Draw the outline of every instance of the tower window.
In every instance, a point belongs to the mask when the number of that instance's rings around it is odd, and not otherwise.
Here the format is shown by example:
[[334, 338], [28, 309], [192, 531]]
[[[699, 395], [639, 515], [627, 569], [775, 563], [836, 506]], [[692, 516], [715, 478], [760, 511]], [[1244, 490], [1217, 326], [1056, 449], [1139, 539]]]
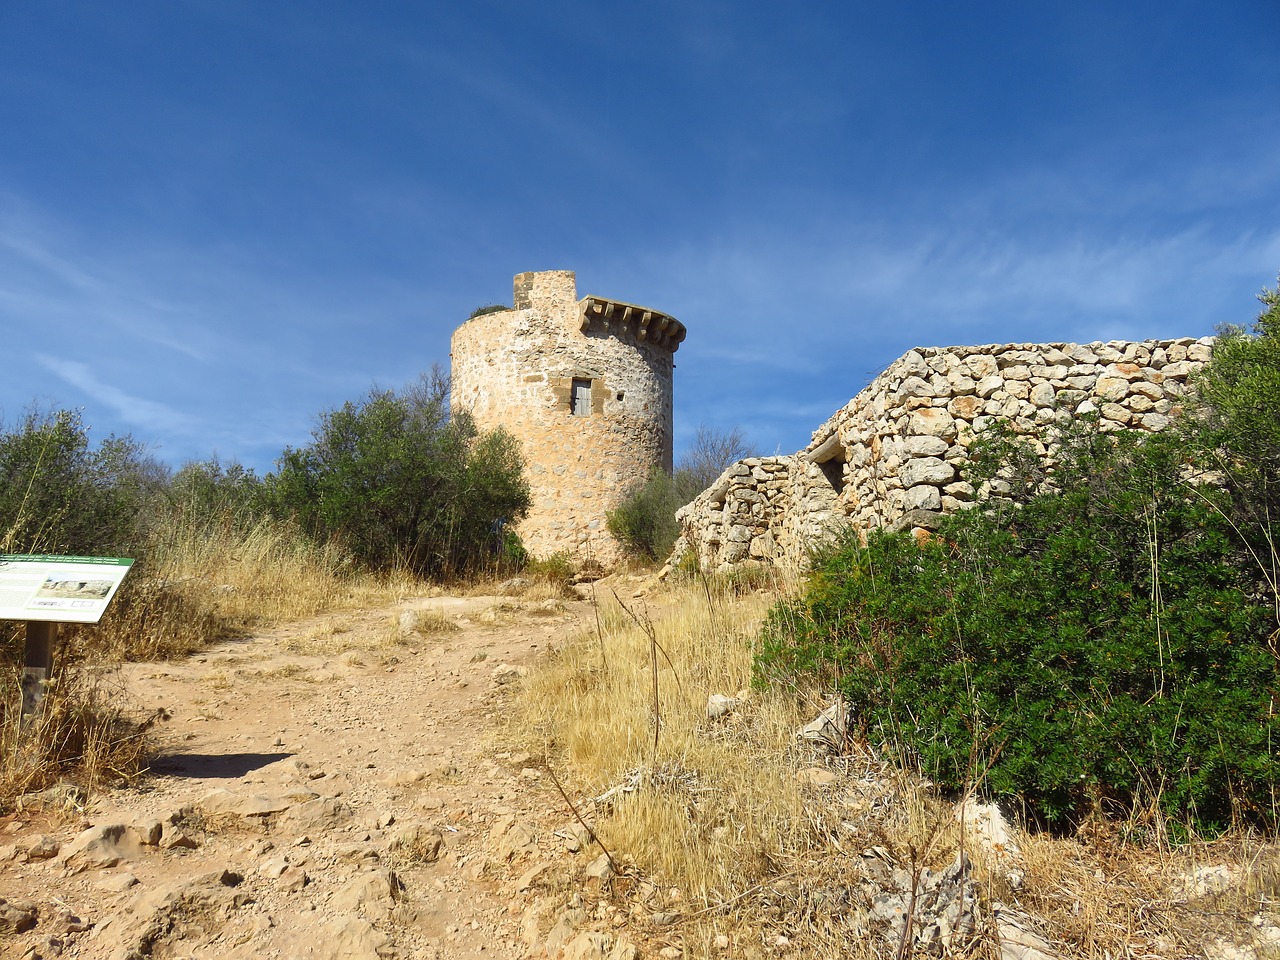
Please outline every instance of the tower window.
[[591, 386], [592, 380], [584, 378], [574, 378], [572, 382], [570, 402], [571, 402], [571, 411], [574, 416], [590, 416]]

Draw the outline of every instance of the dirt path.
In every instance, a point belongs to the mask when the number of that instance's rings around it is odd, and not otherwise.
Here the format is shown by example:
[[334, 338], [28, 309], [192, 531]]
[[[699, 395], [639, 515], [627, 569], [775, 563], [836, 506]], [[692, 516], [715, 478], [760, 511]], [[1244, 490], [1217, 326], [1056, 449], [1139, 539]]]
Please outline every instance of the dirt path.
[[555, 955], [567, 944], [581, 957], [634, 956], [629, 942], [579, 932], [589, 918], [605, 929], [624, 925], [607, 904], [583, 901], [589, 867], [597, 853], [576, 840], [565, 805], [530, 757], [511, 753], [498, 738], [498, 715], [533, 658], [572, 635], [592, 610], [586, 602], [527, 602], [477, 597], [414, 600], [394, 608], [338, 614], [214, 647], [181, 663], [131, 665], [119, 679], [122, 693], [143, 709], [168, 711], [151, 777], [99, 797], [69, 823], [34, 808], [0, 821], [0, 894], [18, 928], [25, 900], [36, 907], [34, 928], [0, 936], [5, 957], [131, 958], [137, 956], [210, 958], [521, 957]]

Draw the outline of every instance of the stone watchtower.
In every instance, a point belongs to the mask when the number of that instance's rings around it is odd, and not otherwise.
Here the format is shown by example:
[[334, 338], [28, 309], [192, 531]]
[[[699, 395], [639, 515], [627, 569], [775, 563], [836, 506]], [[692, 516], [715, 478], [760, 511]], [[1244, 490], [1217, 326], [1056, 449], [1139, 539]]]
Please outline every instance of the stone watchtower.
[[504, 428], [521, 442], [532, 494], [531, 512], [517, 529], [528, 550], [539, 557], [563, 550], [577, 561], [593, 558], [609, 565], [619, 557], [618, 547], [606, 530], [605, 516], [631, 487], [657, 467], [672, 469], [672, 357], [687, 333], [684, 326], [669, 315], [647, 308], [590, 295], [578, 301], [574, 274], [571, 270], [522, 273], [514, 277], [514, 308], [474, 317], [455, 330], [451, 344], [451, 407], [470, 412], [481, 429]]

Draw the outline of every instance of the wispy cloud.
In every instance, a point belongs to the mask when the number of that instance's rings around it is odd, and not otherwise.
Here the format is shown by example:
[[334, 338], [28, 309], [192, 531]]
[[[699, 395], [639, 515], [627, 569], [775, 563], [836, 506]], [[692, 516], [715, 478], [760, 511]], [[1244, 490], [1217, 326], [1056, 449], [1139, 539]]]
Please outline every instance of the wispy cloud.
[[36, 354], [35, 359], [41, 365], [87, 396], [104, 404], [116, 413], [120, 419], [131, 426], [151, 432], [165, 434], [186, 434], [193, 430], [197, 422], [194, 417], [155, 400], [134, 395], [101, 380], [88, 364], [54, 357], [44, 354]]
[[46, 222], [8, 212], [0, 218], [0, 309], [14, 322], [32, 326], [73, 324], [82, 329], [90, 326], [114, 331], [117, 335], [159, 346], [201, 361], [206, 358], [210, 345], [207, 338], [176, 337], [172, 329], [193, 314], [193, 307], [163, 292], [161, 271], [120, 262], [126, 251], [82, 250], [70, 236], [52, 229]]

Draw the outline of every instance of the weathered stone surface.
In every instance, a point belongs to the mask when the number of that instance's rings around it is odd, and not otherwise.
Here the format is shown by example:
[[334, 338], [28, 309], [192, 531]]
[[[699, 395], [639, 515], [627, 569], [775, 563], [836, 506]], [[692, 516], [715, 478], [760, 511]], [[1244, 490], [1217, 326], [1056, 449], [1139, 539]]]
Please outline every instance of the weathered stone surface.
[[199, 802], [199, 807], [209, 814], [228, 814], [241, 817], [264, 817], [281, 813], [295, 806], [315, 800], [319, 795], [303, 788], [270, 795], [255, 794], [249, 795], [236, 793], [223, 789], [217, 789], [204, 795]]
[[277, 822], [281, 830], [286, 833], [295, 833], [316, 832], [329, 830], [349, 820], [352, 814], [350, 807], [343, 802], [331, 797], [322, 797], [292, 806], [279, 815]]
[[402, 825], [396, 832], [392, 841], [392, 848], [402, 850], [414, 859], [428, 863], [436, 862], [440, 857], [443, 847], [443, 836], [439, 829], [422, 824]]
[[45, 835], [41, 835], [26, 845], [25, 850], [26, 858], [31, 861], [46, 860], [57, 856], [60, 850], [60, 844], [55, 838]]
[[378, 869], [359, 874], [333, 894], [329, 902], [329, 908], [339, 912], [359, 914], [372, 919], [384, 919], [389, 916], [397, 901], [404, 897], [404, 885], [394, 871], [387, 869]]
[[451, 407], [469, 412], [482, 429], [504, 428], [520, 441], [532, 498], [530, 514], [518, 524], [518, 532], [529, 551], [543, 556], [562, 551], [612, 564], [619, 549], [607, 529], [606, 514], [629, 492], [636, 478], [671, 466], [673, 356], [686, 332], [677, 319], [648, 308], [591, 297], [578, 298], [575, 275], [569, 270], [522, 273], [515, 277], [513, 308], [472, 318], [456, 329], [451, 340]]
[[905, 354], [815, 431], [809, 447], [793, 456], [756, 458], [731, 466], [709, 489], [677, 513], [682, 532], [666, 569], [674, 569], [690, 553], [704, 571], [722, 570], [748, 560], [802, 567], [817, 544], [846, 530], [905, 529], [926, 525], [903, 518], [917, 510], [932, 514], [969, 508], [1000, 487], [975, 492], [964, 476], [974, 435], [1003, 419], [1030, 438], [1044, 457], [1050, 454], [1056, 426], [1078, 416], [1100, 413], [1104, 430], [1131, 427], [1152, 431], [1165, 430], [1179, 409], [1189, 379], [1209, 357], [1212, 341], [1185, 339], [1138, 343], [1018, 345], [915, 349]]
[[907, 462], [901, 469], [899, 474], [903, 487], [911, 487], [924, 483], [940, 486], [952, 481], [955, 476], [955, 468], [945, 461], [934, 457], [924, 457]]
[[62, 850], [57, 858], [69, 869], [77, 871], [88, 869], [103, 869], [115, 866], [123, 860], [137, 855], [140, 847], [139, 841], [126, 824], [97, 825], [84, 831]]
[[98, 926], [97, 939], [102, 948], [94, 956], [106, 956], [120, 960], [154, 955], [153, 949], [162, 938], [173, 936], [183, 939], [202, 939], [214, 936], [232, 912], [244, 903], [233, 890], [242, 880], [238, 875], [223, 870], [176, 882], [141, 892], [124, 912], [109, 918]]
[[741, 702], [737, 698], [720, 694], [711, 694], [708, 698], [706, 710], [707, 719], [717, 719], [725, 716], [737, 709]]
[[33, 902], [23, 899], [10, 899], [0, 898], [0, 933], [15, 934], [24, 932], [36, 926], [39, 913], [37, 905]]
[[388, 935], [377, 929], [369, 920], [353, 914], [346, 914], [334, 918], [322, 926], [315, 940], [302, 946], [296, 956], [310, 960], [382, 960], [397, 954]]

